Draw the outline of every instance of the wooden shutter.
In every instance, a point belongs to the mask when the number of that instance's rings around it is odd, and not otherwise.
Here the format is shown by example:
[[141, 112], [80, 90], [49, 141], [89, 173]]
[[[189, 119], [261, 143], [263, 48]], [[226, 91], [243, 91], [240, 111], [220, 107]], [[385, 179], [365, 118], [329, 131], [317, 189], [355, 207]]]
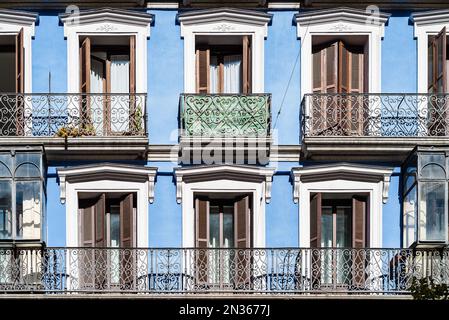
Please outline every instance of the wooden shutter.
[[320, 285], [321, 271], [321, 252], [319, 249], [321, 246], [321, 226], [322, 204], [322, 196], [321, 192], [311, 196], [310, 205], [310, 246], [311, 250], [310, 261], [311, 265], [310, 267], [311, 273], [312, 289], [318, 289]]
[[252, 91], [252, 85], [251, 81], [252, 76], [251, 61], [251, 44], [250, 37], [248, 36], [243, 36], [243, 45], [242, 66], [243, 70], [242, 75], [243, 91], [242, 89], [243, 94], [250, 94]]
[[95, 254], [93, 249], [95, 246], [95, 211], [96, 199], [79, 199], [79, 246], [83, 248], [92, 248], [90, 249], [84, 249], [79, 252], [79, 273], [80, 288], [91, 288], [95, 286], [96, 270], [95, 263]]
[[210, 48], [206, 48], [202, 49], [196, 49], [196, 83], [197, 93], [201, 93], [205, 94], [210, 92]]
[[19, 32], [16, 36], [15, 43], [15, 51], [16, 59], [15, 57], [16, 65], [16, 93], [24, 93], [24, 56], [25, 52], [24, 45], [24, 30], [22, 27]]
[[[438, 35], [430, 39], [428, 47], [428, 92], [434, 94], [445, 94], [447, 90], [446, 51], [446, 28], [444, 27], [438, 34]], [[444, 136], [448, 130], [448, 112], [445, 110], [447, 107], [445, 102], [438, 99], [430, 99], [429, 104], [429, 121], [428, 126], [430, 135]]]
[[241, 250], [237, 250], [235, 258], [235, 282], [239, 290], [240, 289], [250, 289], [251, 281], [250, 262], [251, 264], [251, 251], [247, 249], [251, 248], [250, 221], [249, 196], [245, 196], [235, 202], [234, 207], [235, 214], [236, 248]]
[[352, 223], [353, 227], [352, 234], [352, 247], [354, 248], [352, 260], [353, 267], [352, 268], [353, 276], [352, 274], [353, 284], [358, 287], [364, 287], [366, 278], [366, 266], [369, 259], [365, 249], [367, 241], [366, 242], [367, 216], [367, 197], [357, 196], [353, 196], [352, 201]]
[[195, 201], [195, 209], [196, 221], [195, 225], [196, 233], [196, 247], [195, 252], [196, 278], [199, 283], [206, 283], [208, 279], [208, 251], [207, 251], [209, 240], [209, 201], [196, 198]]
[[[97, 198], [95, 205], [94, 203], [95, 235], [94, 234], [95, 242], [95, 247], [97, 248], [106, 247], [105, 226], [105, 215], [106, 197], [104, 193], [101, 196]], [[108, 265], [107, 256], [107, 252], [102, 249], [94, 252], [94, 256], [95, 260], [95, 279], [96, 287], [100, 289], [105, 286], [106, 276], [106, 268], [104, 268]]]
[[[91, 61], [91, 42], [89, 37], [86, 37], [81, 46], [79, 51], [80, 61], [80, 93], [91, 93], [90, 81]], [[85, 95], [81, 95], [80, 102], [80, 123], [81, 127], [87, 126], [90, 122], [90, 100], [89, 96]]]
[[131, 193], [122, 198], [120, 202], [120, 243], [121, 248], [120, 263], [121, 285], [122, 289], [133, 289], [135, 285], [134, 278], [136, 274], [135, 269], [136, 266], [135, 261], [136, 252], [133, 251], [135, 234], [134, 233], [135, 228], [134, 227], [133, 194]]
[[132, 95], [136, 93], [136, 43], [136, 37], [134, 36], [130, 36], [130, 52], [129, 73], [129, 84], [130, 86], [129, 91]]
[[16, 81], [15, 85], [17, 94], [15, 98], [16, 104], [15, 108], [16, 116], [15, 115], [16, 125], [15, 130], [13, 130], [15, 135], [20, 136], [24, 135], [25, 120], [24, 109], [24, 98], [20, 94], [25, 93], [24, 84], [24, 56], [25, 52], [24, 45], [24, 32], [23, 28], [21, 28], [15, 39], [15, 57]]

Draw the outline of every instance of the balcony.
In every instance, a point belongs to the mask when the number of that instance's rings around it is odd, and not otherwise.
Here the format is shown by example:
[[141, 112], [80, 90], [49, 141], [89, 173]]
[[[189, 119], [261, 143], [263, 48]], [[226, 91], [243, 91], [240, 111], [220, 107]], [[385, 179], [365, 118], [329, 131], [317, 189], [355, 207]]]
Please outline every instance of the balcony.
[[[97, 151], [96, 158], [115, 156], [115, 158], [140, 158], [145, 151], [148, 144], [147, 131], [146, 94], [63, 94], [53, 93], [31, 94], [12, 94], [2, 93], [0, 97], [0, 141], [2, 145], [21, 145], [44, 144], [49, 160], [55, 160], [66, 157], [69, 151], [72, 159], [78, 158], [83, 159], [92, 155], [92, 151]], [[113, 148], [113, 154], [109, 154]]]
[[353, 249], [333, 248], [319, 249], [283, 248], [261, 249], [183, 249], [179, 248], [165, 249], [77, 248], [5, 249], [0, 249], [0, 293], [66, 294], [71, 293], [142, 293], [150, 295], [167, 294], [189, 295], [200, 294], [259, 294], [272, 295], [285, 294], [296, 296], [318, 294], [395, 296], [410, 294], [410, 287], [414, 279], [430, 277], [437, 283], [449, 283], [449, 249], [436, 250], [424, 249]]
[[339, 160], [359, 159], [363, 160], [372, 159], [402, 162], [410, 151], [418, 144], [436, 146], [445, 144], [449, 135], [449, 95], [415, 94], [376, 94], [360, 93], [340, 94], [328, 93], [322, 94], [305, 94], [301, 107], [301, 114], [302, 136], [306, 158], [320, 160], [328, 158], [330, 154]]
[[[180, 146], [183, 156], [192, 156], [192, 152], [205, 150], [209, 148], [215, 152], [220, 151], [245, 152], [243, 153], [262, 152], [268, 154], [271, 144], [271, 94], [181, 94], [179, 103], [180, 125]], [[188, 162], [184, 157], [182, 162]]]

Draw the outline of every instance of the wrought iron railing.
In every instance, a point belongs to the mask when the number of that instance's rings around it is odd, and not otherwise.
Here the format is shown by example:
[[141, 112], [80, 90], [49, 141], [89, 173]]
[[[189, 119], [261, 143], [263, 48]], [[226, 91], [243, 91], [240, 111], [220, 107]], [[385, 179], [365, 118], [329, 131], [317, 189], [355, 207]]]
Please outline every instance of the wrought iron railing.
[[170, 249], [68, 248], [49, 248], [31, 249], [0, 249], [0, 292], [67, 293], [77, 292], [96, 293], [105, 293], [110, 292], [159, 294], [163, 293], [184, 294], [217, 293], [302, 294], [312, 293], [367, 294], [409, 294], [414, 279], [430, 277], [437, 283], [449, 284], [449, 249], [432, 250], [428, 249], [351, 249], [334, 248], [316, 249], [283, 248], [261, 249], [204, 249], [174, 248]]
[[147, 136], [146, 119], [146, 94], [89, 94], [83, 93], [71, 94], [67, 93], [59, 94], [55, 93], [12, 94], [2, 93], [0, 97], [0, 136], [58, 137], [103, 136]]
[[266, 137], [270, 135], [271, 131], [271, 94], [181, 94], [180, 99], [180, 120], [181, 136], [194, 137]]
[[305, 95], [301, 104], [302, 130], [304, 137], [327, 136], [365, 136], [388, 137], [416, 137], [449, 136], [449, 95], [431, 94], [381, 94], [359, 93], [317, 93]]

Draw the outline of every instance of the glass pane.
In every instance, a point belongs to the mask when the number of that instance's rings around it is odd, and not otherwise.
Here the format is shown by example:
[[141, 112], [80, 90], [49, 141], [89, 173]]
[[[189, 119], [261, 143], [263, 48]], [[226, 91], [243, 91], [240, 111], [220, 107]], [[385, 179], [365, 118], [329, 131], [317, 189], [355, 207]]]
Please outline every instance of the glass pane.
[[324, 206], [322, 207], [321, 226], [321, 247], [331, 247], [333, 246], [332, 241], [333, 243], [333, 230], [332, 211], [332, 207]]
[[403, 218], [404, 218], [403, 224], [404, 226], [404, 237], [405, 247], [408, 247], [413, 244], [416, 240], [416, 233], [415, 222], [417, 209], [416, 194], [416, 184], [404, 198], [403, 206], [404, 214]]
[[9, 153], [7, 154], [0, 154], [0, 177], [10, 177], [12, 176], [11, 172], [12, 162], [12, 158], [10, 154]]
[[421, 172], [420, 176], [424, 178], [429, 178], [444, 179], [446, 178], [445, 167], [445, 163], [446, 159], [444, 154], [420, 154], [421, 166]]
[[351, 247], [352, 243], [351, 242], [352, 226], [351, 222], [352, 214], [352, 210], [350, 206], [337, 206], [336, 237], [336, 247]]
[[110, 246], [116, 248], [120, 246], [120, 206], [118, 205], [112, 205], [110, 211]]
[[24, 239], [40, 239], [41, 221], [41, 211], [40, 188], [40, 182], [16, 182], [16, 232], [17, 238]]
[[0, 239], [11, 239], [12, 235], [12, 203], [11, 198], [12, 200], [11, 189], [11, 181], [0, 181]]
[[224, 206], [223, 219], [223, 242], [224, 248], [233, 248], [234, 246], [234, 207], [232, 206]]
[[220, 92], [219, 85], [219, 68], [217, 60], [217, 56], [211, 55], [210, 58], [210, 92], [211, 94], [215, 94]]
[[21, 164], [21, 165], [17, 167], [15, 175], [17, 177], [40, 177], [40, 172], [39, 168], [34, 165], [35, 164], [26, 163], [25, 164]]
[[[434, 74], [433, 56], [433, 45], [431, 45], [429, 46], [428, 55], [428, 86], [431, 87], [433, 83]], [[429, 38], [429, 43], [434, 40], [430, 37]]]
[[25, 152], [21, 153], [16, 153], [16, 167], [23, 163], [31, 163], [35, 165], [36, 167], [40, 168], [41, 166], [41, 155], [40, 153], [36, 153]]
[[420, 235], [420, 241], [445, 241], [446, 235], [445, 210], [447, 201], [446, 182], [424, 182], [420, 184], [420, 213], [419, 217]]
[[209, 226], [209, 247], [214, 248], [219, 248], [220, 246], [220, 239], [219, 235], [220, 229], [219, 231], [220, 226], [219, 217], [219, 206], [215, 206], [211, 205], [210, 207]]

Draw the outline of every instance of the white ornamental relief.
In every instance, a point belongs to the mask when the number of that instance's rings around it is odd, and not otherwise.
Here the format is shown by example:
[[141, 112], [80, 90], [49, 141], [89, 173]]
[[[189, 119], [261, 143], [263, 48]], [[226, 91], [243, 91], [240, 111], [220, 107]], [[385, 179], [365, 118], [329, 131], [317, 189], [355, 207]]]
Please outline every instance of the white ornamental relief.
[[118, 29], [114, 26], [110, 24], [106, 24], [102, 25], [96, 28], [96, 32], [97, 31], [109, 32], [114, 31]]
[[330, 28], [330, 30], [339, 32], [350, 31], [352, 28], [350, 26], [343, 23], [339, 23]]
[[228, 32], [235, 29], [236, 28], [232, 26], [227, 24], [222, 24], [215, 26], [213, 29], [213, 30], [223, 32]]

